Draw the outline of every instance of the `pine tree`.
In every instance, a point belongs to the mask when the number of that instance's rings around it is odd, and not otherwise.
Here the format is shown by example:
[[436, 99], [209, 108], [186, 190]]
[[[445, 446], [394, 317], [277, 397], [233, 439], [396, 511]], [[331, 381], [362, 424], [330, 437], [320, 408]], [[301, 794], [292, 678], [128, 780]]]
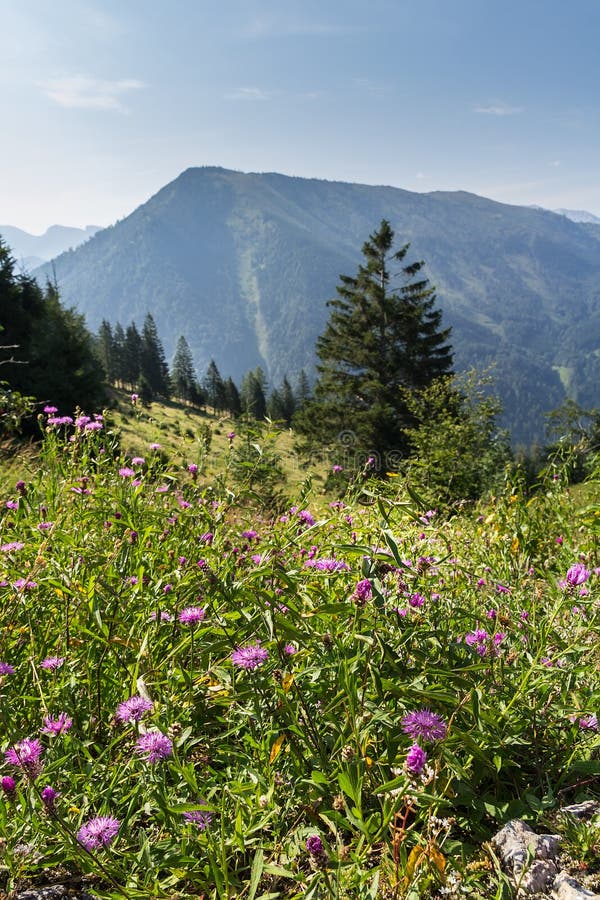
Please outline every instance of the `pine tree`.
[[225, 407], [231, 416], [235, 418], [241, 415], [242, 409], [241, 401], [239, 391], [232, 378], [229, 376], [225, 383]]
[[264, 372], [259, 365], [257, 368], [248, 372], [243, 378], [240, 393], [242, 408], [245, 414], [252, 416], [258, 420], [264, 419], [267, 413], [267, 406], [265, 393], [266, 389], [266, 377]]
[[192, 401], [195, 394], [196, 378], [191, 350], [183, 334], [178, 340], [171, 368], [171, 383], [173, 392], [175, 396], [186, 401]]
[[8, 382], [8, 391], [27, 397], [35, 396], [40, 403], [51, 403], [64, 412], [71, 412], [78, 406], [96, 410], [104, 399], [103, 373], [99, 369], [94, 353], [92, 337], [85, 326], [83, 317], [61, 305], [56, 286], [48, 283], [44, 290], [29, 276], [14, 274], [14, 261], [8, 249], [0, 239], [0, 328], [3, 344], [11, 355], [2, 362], [2, 380]]
[[126, 337], [125, 332], [120, 322], [117, 322], [113, 331], [113, 354], [114, 360], [115, 382], [118, 386], [123, 388], [125, 384], [125, 349]]
[[104, 370], [107, 380], [110, 384], [114, 384], [116, 380], [115, 351], [115, 343], [111, 325], [107, 320], [103, 319], [95, 340], [95, 346], [97, 355], [100, 363]]
[[207, 405], [212, 407], [215, 412], [222, 412], [226, 407], [226, 398], [225, 385], [221, 376], [218, 368], [214, 360], [211, 360], [208, 366], [206, 374], [203, 381], [203, 385], [206, 395], [206, 399]]
[[141, 379], [151, 393], [151, 397], [160, 396], [167, 397], [170, 392], [169, 373], [162, 344], [160, 340], [153, 316], [149, 313], [145, 317], [142, 333], [140, 368]]
[[124, 385], [131, 390], [135, 390], [140, 385], [141, 375], [142, 340], [135, 323], [132, 321], [127, 327], [124, 340], [122, 358], [122, 375]]
[[[313, 401], [307, 403], [296, 421], [300, 430], [327, 442], [339, 441], [339, 450], [344, 450], [345, 464], [359, 466], [370, 456], [377, 471], [395, 468], [409, 449], [405, 429], [411, 418], [401, 390], [424, 388], [438, 377], [451, 373], [452, 353], [448, 341], [450, 330], [441, 328], [441, 312], [435, 308], [435, 290], [421, 274], [424, 262], [405, 263], [409, 244], [393, 253], [394, 233], [388, 221], [384, 220], [363, 246], [364, 261], [355, 277], [342, 275], [336, 298], [329, 302], [332, 312], [325, 330], [317, 341], [318, 375]], [[404, 283], [398, 289], [394, 286], [399, 275]]]
[[308, 377], [304, 369], [302, 369], [299, 374], [295, 394], [296, 407], [298, 411], [303, 407], [306, 402], [312, 398], [312, 393]]
[[280, 391], [282, 410], [282, 417], [289, 428], [296, 409], [296, 399], [292, 388], [286, 376], [284, 376]]

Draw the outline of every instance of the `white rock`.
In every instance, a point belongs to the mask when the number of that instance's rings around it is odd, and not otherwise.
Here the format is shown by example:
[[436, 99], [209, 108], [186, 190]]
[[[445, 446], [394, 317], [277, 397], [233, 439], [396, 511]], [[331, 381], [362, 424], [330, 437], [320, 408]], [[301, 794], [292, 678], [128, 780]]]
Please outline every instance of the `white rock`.
[[575, 879], [571, 877], [565, 872], [560, 872], [556, 878], [552, 890], [552, 895], [558, 900], [591, 900], [591, 898], [600, 898], [600, 895], [589, 891], [581, 886]]

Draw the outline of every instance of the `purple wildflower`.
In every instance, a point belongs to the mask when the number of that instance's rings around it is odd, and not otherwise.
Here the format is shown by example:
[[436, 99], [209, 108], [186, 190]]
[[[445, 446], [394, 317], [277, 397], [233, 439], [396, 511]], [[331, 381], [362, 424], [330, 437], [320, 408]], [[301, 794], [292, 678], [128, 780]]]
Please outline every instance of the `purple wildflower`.
[[567, 570], [565, 581], [567, 586], [571, 586], [572, 587], [580, 585], [586, 581], [587, 581], [590, 576], [590, 571], [581, 563], [576, 563]]
[[23, 542], [15, 541], [0, 545], [0, 551], [7, 553], [13, 552], [21, 550], [25, 546]]
[[343, 467], [338, 464], [336, 464], [332, 466], [332, 472], [333, 474], [337, 474], [343, 471]]
[[433, 741], [445, 738], [447, 731], [447, 726], [443, 718], [437, 714], [426, 708], [408, 713], [403, 717], [402, 722], [403, 731], [414, 739], [420, 738]]
[[320, 836], [316, 834], [309, 836], [306, 841], [306, 849], [311, 856], [316, 857], [322, 855], [324, 851], [324, 848], [322, 840]]
[[54, 406], [50, 405], [46, 405], [44, 408], [43, 412], [49, 415], [52, 415], [58, 412], [58, 408]]
[[[195, 825], [198, 829], [203, 830], [207, 828], [211, 824], [213, 816], [212, 812], [207, 809], [203, 808], [202, 809], [190, 810], [183, 813], [183, 818], [189, 823]], [[201, 800], [200, 803], [205, 802]]]
[[335, 572], [350, 570], [350, 566], [346, 562], [332, 558], [319, 558], [317, 559], [308, 559], [305, 563], [305, 567], [310, 568], [314, 568], [318, 571]]
[[489, 639], [489, 636], [488, 632], [482, 629], [477, 629], [472, 632], [467, 633], [465, 636], [465, 643], [469, 646], [474, 647], [479, 656], [485, 656], [487, 648], [487, 643]]
[[247, 529], [242, 532], [242, 537], [243, 537], [248, 540], [258, 539], [258, 534], [255, 530], [251, 529]]
[[417, 775], [421, 774], [427, 759], [427, 753], [422, 749], [418, 743], [414, 743], [411, 747], [408, 752], [406, 757], [405, 764], [406, 769], [410, 774]]
[[42, 790], [40, 795], [43, 803], [48, 810], [51, 811], [54, 809], [56, 801], [61, 793], [51, 786], [47, 784]]
[[154, 621], [158, 620], [161, 621], [172, 621], [173, 617], [168, 611], [162, 610], [158, 613], [155, 611], [151, 612], [150, 619]]
[[159, 443], [158, 443], [155, 442], [150, 444], [150, 449], [156, 451], [162, 449], [162, 445]]
[[64, 416], [60, 417], [52, 416], [47, 419], [47, 425], [54, 425], [59, 426], [68, 425], [73, 423], [73, 418], [70, 416]]
[[123, 478], [129, 478], [135, 476], [135, 471], [131, 468], [126, 466], [119, 469], [119, 475]]
[[293, 655], [297, 652], [297, 648], [292, 644], [291, 643], [287, 643], [284, 647], [284, 653], [289, 656]]
[[260, 642], [256, 642], [245, 647], [237, 647], [231, 655], [231, 660], [234, 665], [247, 670], [253, 670], [264, 663], [268, 658], [268, 651], [264, 648], [260, 646]]
[[354, 592], [354, 596], [359, 602], [364, 603], [372, 597], [372, 586], [369, 579], [363, 579], [357, 583]]
[[190, 463], [187, 467], [189, 472], [193, 476], [197, 475], [198, 471], [198, 465], [194, 463]]
[[311, 513], [307, 510], [302, 510], [297, 512], [297, 518], [304, 524], [310, 527], [315, 524], [315, 520]]
[[14, 746], [5, 751], [5, 759], [7, 763], [16, 767], [23, 769], [29, 777], [35, 778], [40, 774], [42, 767], [41, 756], [43, 748], [38, 738], [32, 739], [28, 738], [18, 743]]
[[141, 735], [137, 740], [135, 750], [138, 754], [145, 756], [149, 763], [155, 763], [168, 758], [173, 754], [173, 745], [171, 740], [161, 732], [156, 730], [151, 730]]
[[16, 783], [15, 779], [11, 776], [3, 776], [0, 783], [2, 789], [6, 796], [10, 797], [13, 796], [16, 791]]
[[15, 672], [14, 667], [7, 663], [0, 661], [0, 675], [14, 674]]
[[145, 713], [153, 709], [153, 703], [143, 697], [138, 695], [134, 695], [127, 700], [120, 703], [117, 708], [116, 717], [120, 722], [125, 723], [139, 722]]
[[55, 716], [48, 715], [44, 718], [41, 732], [50, 735], [56, 735], [64, 733], [72, 727], [73, 721], [64, 711]]
[[78, 832], [77, 837], [79, 842], [84, 848], [90, 852], [101, 848], [107, 848], [112, 842], [118, 833], [121, 823], [115, 818], [108, 816], [100, 816], [90, 820], [83, 825]]
[[180, 611], [178, 617], [179, 623], [190, 625], [195, 625], [204, 620], [205, 614], [205, 609], [198, 607], [188, 607]]
[[54, 671], [61, 667], [65, 661], [65, 657], [51, 656], [44, 659], [40, 665], [43, 669], [47, 670]]
[[45, 531], [50, 530], [53, 526], [54, 522], [41, 522], [37, 525], [37, 529], [40, 531]]
[[579, 729], [598, 731], [598, 720], [596, 715], [592, 714], [579, 719], [578, 723]]
[[13, 583], [13, 587], [17, 590], [32, 590], [37, 587], [37, 583], [33, 581], [28, 580], [24, 578], [20, 578]]

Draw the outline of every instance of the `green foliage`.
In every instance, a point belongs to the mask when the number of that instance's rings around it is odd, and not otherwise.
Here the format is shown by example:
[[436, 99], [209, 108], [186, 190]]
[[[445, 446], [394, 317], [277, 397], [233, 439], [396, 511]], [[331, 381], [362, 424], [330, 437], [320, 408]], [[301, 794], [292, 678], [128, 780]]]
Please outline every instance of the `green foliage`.
[[171, 368], [171, 378], [172, 390], [175, 396], [187, 401], [192, 401], [197, 402], [200, 397], [200, 389], [196, 377], [192, 355], [188, 343], [182, 334], [178, 340], [177, 346]]
[[103, 400], [103, 375], [94, 356], [91, 336], [87, 330], [82, 316], [62, 306], [56, 288], [48, 283], [44, 291], [29, 277], [15, 274], [13, 261], [7, 249], [0, 241], [0, 326], [3, 344], [15, 348], [16, 357], [4, 360], [2, 375], [8, 382], [13, 393], [26, 397], [33, 396], [41, 403], [50, 403], [62, 409], [71, 409], [77, 405], [90, 408]]
[[[299, 430], [324, 442], [343, 444], [342, 435], [351, 436], [355, 469], [360, 458], [372, 457], [375, 471], [395, 469], [407, 450], [405, 431], [412, 418], [406, 399], [406, 390], [422, 389], [451, 369], [452, 355], [448, 345], [449, 329], [441, 330], [441, 312], [435, 308], [435, 291], [420, 274], [424, 262], [406, 263], [409, 244], [393, 253], [394, 233], [388, 221], [384, 220], [363, 246], [364, 264], [359, 266], [357, 277], [342, 276], [337, 298], [329, 302], [332, 311], [329, 323], [317, 342], [319, 376], [312, 401], [307, 403], [295, 421]], [[396, 286], [399, 276], [403, 281], [401, 288]]]
[[414, 424], [405, 430], [412, 450], [402, 469], [409, 483], [421, 496], [426, 507], [434, 506], [447, 508], [466, 500], [475, 500], [496, 486], [502, 478], [504, 467], [512, 461], [507, 435], [498, 432], [497, 419], [501, 411], [498, 399], [489, 395], [489, 379], [482, 378], [472, 371], [467, 376], [436, 379], [424, 390], [413, 392], [405, 391], [404, 398]]
[[[154, 443], [140, 456], [122, 456], [110, 417], [62, 425], [45, 418], [43, 451], [34, 475], [4, 486], [0, 515], [0, 745], [5, 778], [0, 799], [3, 868], [6, 894], [54, 877], [85, 885], [97, 898], [233, 898], [435, 898], [443, 888], [465, 896], [508, 897], [508, 883], [481, 844], [509, 818], [546, 819], [563, 798], [598, 793], [600, 684], [597, 633], [600, 626], [600, 493], [593, 483], [585, 507], [577, 507], [562, 478], [549, 476], [533, 496], [509, 480], [493, 499], [452, 518], [421, 513], [398, 478], [386, 483], [372, 479], [332, 505], [305, 489], [282, 509], [263, 501], [275, 491], [274, 429], [251, 422], [229, 436], [228, 468], [216, 480], [205, 477], [205, 463], [185, 467]], [[97, 816], [114, 817], [119, 827], [112, 838], [85, 851], [80, 828]], [[591, 858], [597, 844], [596, 822], [585, 831], [565, 824], [569, 845]], [[40, 765], [23, 765], [23, 740], [40, 741]], [[160, 741], [165, 754], [152, 761], [142, 747], [149, 735]], [[136, 697], [140, 720], [126, 716], [121, 705]], [[131, 413], [140, 429], [150, 414], [135, 406]], [[211, 454], [210, 428], [203, 437], [205, 454]], [[415, 743], [427, 757], [415, 764]], [[71, 725], [56, 729], [61, 713]], [[48, 804], [48, 786], [59, 794]]]
[[32, 414], [36, 398], [24, 396], [18, 392], [13, 390], [7, 382], [0, 381], [0, 441], [20, 433], [23, 420]]
[[[203, 372], [211, 358], [239, 384], [244, 373], [261, 363], [277, 386], [287, 371], [292, 383], [302, 368], [313, 378], [315, 341], [327, 322], [326, 300], [334, 294], [340, 272], [354, 272], [363, 237], [385, 216], [418, 257], [426, 259], [429, 277], [437, 287], [446, 325], [451, 325], [456, 370], [496, 368], [497, 388], [515, 446], [543, 440], [544, 413], [558, 406], [568, 394], [585, 407], [597, 406], [597, 386], [600, 381], [600, 314], [597, 310], [600, 280], [600, 246], [593, 226], [578, 225], [552, 213], [502, 204], [461, 192], [415, 193], [392, 188], [243, 173], [209, 167], [189, 169], [127, 218], [54, 262], [62, 297], [86, 315], [90, 328], [97, 329], [104, 317], [113, 322], [132, 317], [140, 323], [150, 307], [170, 358], [180, 334], [186, 334], [198, 372]], [[40, 271], [53, 279], [51, 263]]]

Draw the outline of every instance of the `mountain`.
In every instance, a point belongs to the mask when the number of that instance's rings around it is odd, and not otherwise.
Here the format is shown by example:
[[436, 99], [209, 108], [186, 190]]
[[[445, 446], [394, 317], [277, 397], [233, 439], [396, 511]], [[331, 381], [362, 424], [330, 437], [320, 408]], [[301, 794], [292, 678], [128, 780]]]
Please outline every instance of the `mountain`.
[[589, 224], [600, 225], [600, 217], [583, 210], [570, 210], [561, 208], [553, 211], [556, 213], [565, 216], [572, 221], [579, 223], [585, 223]]
[[501, 204], [466, 192], [415, 193], [396, 188], [296, 178], [275, 174], [250, 174], [209, 167], [188, 169], [129, 216], [38, 270], [42, 278], [55, 273], [64, 302], [84, 313], [92, 330], [103, 320], [141, 323], [148, 310], [153, 314], [169, 358], [181, 333], [187, 338], [200, 376], [214, 357], [222, 373], [239, 380], [246, 370], [260, 364], [274, 386], [287, 374], [292, 380], [302, 368], [313, 370], [315, 341], [328, 319], [326, 301], [334, 296], [340, 273], [354, 275], [361, 260], [361, 245], [384, 217], [390, 220], [399, 246], [410, 241], [409, 258], [426, 260], [426, 274], [436, 286], [444, 324], [451, 325], [456, 369], [493, 366], [496, 384], [515, 443], [543, 439], [544, 413], [557, 407], [568, 394], [587, 406], [597, 404], [600, 379], [600, 243], [592, 228], [547, 211]]
[[83, 229], [58, 225], [50, 226], [43, 235], [34, 235], [10, 225], [0, 225], [0, 236], [10, 248], [13, 256], [16, 260], [25, 270], [30, 271], [67, 250], [78, 246], [100, 230], [98, 226], [87, 226]]

